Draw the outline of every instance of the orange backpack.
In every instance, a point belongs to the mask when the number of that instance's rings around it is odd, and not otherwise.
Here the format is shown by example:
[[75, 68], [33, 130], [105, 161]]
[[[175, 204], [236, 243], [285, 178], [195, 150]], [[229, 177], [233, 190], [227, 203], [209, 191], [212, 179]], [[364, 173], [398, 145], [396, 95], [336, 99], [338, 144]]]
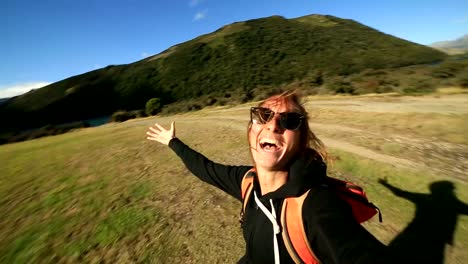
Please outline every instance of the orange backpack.
[[[281, 216], [282, 236], [288, 252], [295, 263], [305, 263], [316, 264], [320, 263], [310, 246], [304, 228], [302, 217], [302, 205], [310, 190], [298, 197], [291, 197], [284, 200], [281, 212]], [[350, 205], [354, 216], [358, 223], [361, 223], [368, 220], [379, 212], [379, 221], [382, 222], [382, 217], [380, 211], [376, 206], [369, 202], [365, 193], [361, 187], [352, 183], [327, 176], [325, 183], [328, 186], [338, 194], [338, 196]], [[245, 174], [241, 184], [241, 191], [243, 202], [243, 206], [240, 215], [240, 220], [242, 223], [245, 210], [251, 193], [253, 188], [253, 183], [256, 172], [253, 167]]]

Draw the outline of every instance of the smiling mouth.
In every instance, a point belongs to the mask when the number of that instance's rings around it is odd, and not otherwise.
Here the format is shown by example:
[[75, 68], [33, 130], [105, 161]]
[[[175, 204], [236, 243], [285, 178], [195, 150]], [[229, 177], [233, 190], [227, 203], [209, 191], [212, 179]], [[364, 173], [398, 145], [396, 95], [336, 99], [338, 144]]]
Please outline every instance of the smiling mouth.
[[259, 145], [262, 150], [269, 152], [274, 152], [279, 150], [281, 148], [278, 146], [278, 142], [276, 140], [268, 139], [262, 139]]

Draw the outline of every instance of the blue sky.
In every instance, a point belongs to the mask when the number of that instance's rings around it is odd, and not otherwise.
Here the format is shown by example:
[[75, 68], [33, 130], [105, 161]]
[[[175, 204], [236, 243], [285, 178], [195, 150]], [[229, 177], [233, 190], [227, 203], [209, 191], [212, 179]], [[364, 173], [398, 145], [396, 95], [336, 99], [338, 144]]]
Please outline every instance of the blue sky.
[[275, 15], [293, 18], [311, 14], [333, 15], [341, 18], [352, 19], [383, 32], [414, 42], [427, 45], [437, 41], [457, 39], [468, 33], [468, 1], [464, 0], [288, 0], [239, 0], [233, 1], [207, 0], [24, 0], [1, 0], [0, 5], [0, 98], [13, 96], [41, 86], [112, 64], [126, 64], [160, 52], [174, 45], [216, 30], [224, 25], [239, 21]]

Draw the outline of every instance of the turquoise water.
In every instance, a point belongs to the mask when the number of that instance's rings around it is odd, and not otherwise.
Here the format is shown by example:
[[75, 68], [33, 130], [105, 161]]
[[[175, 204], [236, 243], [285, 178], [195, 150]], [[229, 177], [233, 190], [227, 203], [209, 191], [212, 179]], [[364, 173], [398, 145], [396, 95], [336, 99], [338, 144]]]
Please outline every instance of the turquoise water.
[[85, 120], [91, 127], [94, 127], [102, 125], [108, 123], [110, 120], [110, 116], [104, 116], [106, 117], [101, 117]]

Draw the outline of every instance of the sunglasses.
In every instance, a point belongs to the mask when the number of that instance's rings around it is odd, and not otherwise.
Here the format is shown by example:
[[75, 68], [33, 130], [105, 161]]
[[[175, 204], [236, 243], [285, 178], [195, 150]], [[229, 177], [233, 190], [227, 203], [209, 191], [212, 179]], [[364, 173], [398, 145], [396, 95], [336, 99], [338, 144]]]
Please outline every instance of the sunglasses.
[[280, 126], [284, 129], [291, 130], [296, 130], [300, 127], [302, 123], [305, 118], [304, 115], [294, 112], [288, 112], [276, 113], [270, 109], [262, 107], [251, 107], [251, 122], [255, 124], [266, 124], [272, 120], [277, 113], [280, 116], [279, 121]]

